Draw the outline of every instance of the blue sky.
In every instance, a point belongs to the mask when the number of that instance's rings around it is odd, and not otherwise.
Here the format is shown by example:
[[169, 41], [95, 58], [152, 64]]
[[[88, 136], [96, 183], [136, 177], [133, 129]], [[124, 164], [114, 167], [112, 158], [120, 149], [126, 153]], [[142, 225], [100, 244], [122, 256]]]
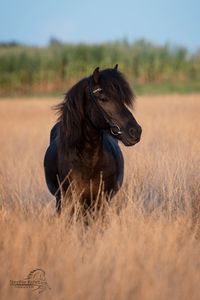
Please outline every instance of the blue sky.
[[126, 0], [58, 0], [0, 0], [0, 42], [13, 40], [32, 45], [46, 45], [51, 37], [56, 37], [62, 41], [75, 43], [82, 42], [87, 42], [92, 43], [117, 40], [125, 38], [131, 42], [137, 39], [144, 38], [159, 44], [169, 43], [186, 46], [189, 50], [194, 51], [200, 48], [200, 0], [140, 0], [136, 1]]

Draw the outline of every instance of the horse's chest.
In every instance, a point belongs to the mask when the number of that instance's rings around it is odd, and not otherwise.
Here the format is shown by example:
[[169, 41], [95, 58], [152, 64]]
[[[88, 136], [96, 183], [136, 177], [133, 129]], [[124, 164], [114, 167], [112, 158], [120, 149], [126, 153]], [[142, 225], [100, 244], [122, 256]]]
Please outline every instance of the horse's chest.
[[117, 169], [113, 161], [110, 165], [106, 167], [106, 165], [102, 159], [101, 163], [97, 164], [93, 167], [92, 165], [87, 167], [79, 165], [79, 168], [74, 168], [71, 173], [70, 175], [70, 179], [72, 183], [73, 187], [79, 195], [81, 195], [85, 198], [91, 198], [91, 196], [95, 198], [99, 193], [102, 190], [107, 193], [115, 189], [116, 177], [117, 173]]
[[71, 175], [70, 176], [71, 183], [71, 187], [80, 198], [80, 196], [83, 198], [91, 198], [91, 196], [92, 194], [95, 198], [98, 193], [98, 191], [101, 187], [101, 180], [99, 175], [99, 178], [90, 178], [87, 176], [83, 176], [85, 175], [75, 171], [72, 171]]

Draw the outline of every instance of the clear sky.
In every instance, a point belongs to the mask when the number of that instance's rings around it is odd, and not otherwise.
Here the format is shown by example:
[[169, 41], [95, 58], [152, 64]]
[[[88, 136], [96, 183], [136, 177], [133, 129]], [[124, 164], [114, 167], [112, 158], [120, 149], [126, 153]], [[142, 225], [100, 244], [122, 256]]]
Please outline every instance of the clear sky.
[[163, 44], [167, 42], [177, 45], [185, 46], [192, 51], [194, 51], [200, 48], [200, 0], [139, 0], [137, 1], [131, 0], [54, 0], [0, 0], [0, 41], [5, 42], [13, 40], [32, 45], [46, 45], [51, 37], [56, 37], [64, 42], [87, 42], [91, 43], [118, 40], [125, 38], [130, 42], [142, 38], [152, 41], [158, 44]]

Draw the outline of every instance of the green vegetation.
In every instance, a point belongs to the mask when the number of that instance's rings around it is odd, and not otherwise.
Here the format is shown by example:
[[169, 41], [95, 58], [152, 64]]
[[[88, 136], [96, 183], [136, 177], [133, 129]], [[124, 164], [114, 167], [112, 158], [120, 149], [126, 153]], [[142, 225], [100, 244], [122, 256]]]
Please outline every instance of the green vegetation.
[[191, 92], [200, 91], [200, 52], [191, 55], [184, 47], [173, 47], [170, 45], [158, 46], [142, 40], [130, 44], [125, 41], [93, 45], [80, 44], [76, 45], [66, 44], [61, 44], [56, 41], [52, 41], [50, 45], [44, 48], [28, 47], [15, 44], [9, 46], [5, 45], [0, 45], [0, 96], [6, 96], [40, 93], [62, 93], [77, 80], [90, 74], [97, 65], [103, 68], [111, 67], [118, 63], [121, 71], [125, 73], [131, 83], [135, 88], [136, 94], [141, 93]]

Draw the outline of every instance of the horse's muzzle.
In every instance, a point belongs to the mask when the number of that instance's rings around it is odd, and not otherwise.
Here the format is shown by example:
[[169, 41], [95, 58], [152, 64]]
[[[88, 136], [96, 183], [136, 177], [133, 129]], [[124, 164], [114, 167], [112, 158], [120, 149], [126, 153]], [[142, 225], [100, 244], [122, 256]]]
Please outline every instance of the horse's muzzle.
[[140, 125], [135, 126], [137, 127], [131, 127], [125, 132], [121, 136], [121, 140], [124, 144], [126, 146], [130, 146], [134, 145], [140, 141], [142, 132], [142, 129]]

